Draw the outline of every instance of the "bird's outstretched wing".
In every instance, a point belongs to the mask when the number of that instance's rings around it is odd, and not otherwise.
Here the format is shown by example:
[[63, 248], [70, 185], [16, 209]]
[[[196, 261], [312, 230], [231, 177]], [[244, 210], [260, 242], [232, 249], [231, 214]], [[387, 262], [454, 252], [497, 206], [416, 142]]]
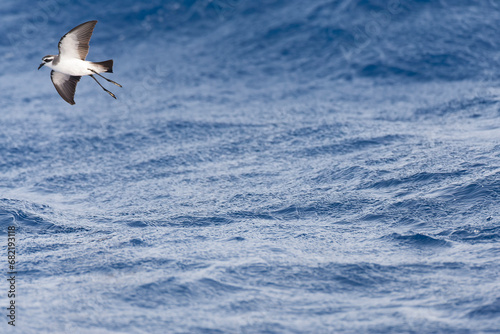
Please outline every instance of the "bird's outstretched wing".
[[71, 30], [63, 36], [60, 40], [58, 45], [59, 51], [59, 55], [65, 57], [74, 58], [78, 58], [84, 61], [89, 51], [89, 42], [93, 32], [93, 30], [97, 22], [98, 21], [94, 20], [83, 23], [76, 27]]
[[62, 98], [71, 105], [75, 105], [74, 97], [77, 84], [81, 77], [82, 76], [72, 76], [59, 72], [52, 70], [51, 73], [51, 79], [57, 91]]

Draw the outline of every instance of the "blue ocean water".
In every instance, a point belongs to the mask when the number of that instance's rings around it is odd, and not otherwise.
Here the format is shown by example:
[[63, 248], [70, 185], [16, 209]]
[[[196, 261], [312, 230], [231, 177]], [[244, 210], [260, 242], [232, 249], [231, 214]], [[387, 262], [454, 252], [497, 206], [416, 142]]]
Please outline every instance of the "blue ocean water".
[[[500, 3], [493, 0], [254, 0], [117, 1], [19, 0], [0, 3], [1, 22], [0, 59], [0, 215], [3, 278], [7, 276], [7, 226], [17, 226], [17, 328], [7, 325], [7, 280], [0, 284], [1, 333], [500, 333]], [[54, 89], [47, 69], [36, 70], [43, 56], [56, 53], [58, 39], [77, 24], [97, 18], [88, 61], [115, 60], [114, 73], [108, 76], [123, 85], [122, 89], [100, 81], [119, 97], [114, 101], [88, 77], [79, 82], [73, 107], [62, 100]]]

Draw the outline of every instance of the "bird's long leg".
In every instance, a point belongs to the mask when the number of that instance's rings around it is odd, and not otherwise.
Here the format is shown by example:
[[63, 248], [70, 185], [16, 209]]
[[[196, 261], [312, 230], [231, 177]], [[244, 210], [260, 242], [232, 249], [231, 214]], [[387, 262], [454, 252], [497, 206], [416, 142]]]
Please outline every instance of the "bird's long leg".
[[90, 75], [90, 77], [92, 77], [103, 90], [107, 92], [111, 96], [116, 99], [116, 96], [111, 92], [102, 86], [93, 75]]
[[89, 68], [88, 70], [92, 71], [95, 74], [99, 76], [107, 81], [112, 83], [120, 87], [121, 87], [123, 86], [119, 84], [112, 80], [105, 77], [98, 73], [94, 70]]

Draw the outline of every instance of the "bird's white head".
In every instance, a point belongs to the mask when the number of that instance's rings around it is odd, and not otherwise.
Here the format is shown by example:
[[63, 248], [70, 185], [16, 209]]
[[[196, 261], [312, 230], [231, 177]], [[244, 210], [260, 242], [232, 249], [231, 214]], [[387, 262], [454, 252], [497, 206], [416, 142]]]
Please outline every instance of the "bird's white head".
[[56, 56], [52, 55], [47, 55], [42, 58], [42, 63], [39, 65], [38, 70], [45, 65], [48, 65], [48, 67], [51, 67], [52, 63], [54, 60]]

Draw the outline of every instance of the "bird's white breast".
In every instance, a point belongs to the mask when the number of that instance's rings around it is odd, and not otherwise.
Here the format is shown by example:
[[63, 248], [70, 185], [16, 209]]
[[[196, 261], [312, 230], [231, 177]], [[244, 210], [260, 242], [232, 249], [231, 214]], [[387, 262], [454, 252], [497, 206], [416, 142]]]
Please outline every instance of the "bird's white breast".
[[92, 62], [82, 60], [75, 58], [60, 57], [58, 62], [54, 65], [53, 63], [48, 64], [50, 68], [56, 71], [66, 74], [74, 76], [83, 76], [93, 74], [88, 68], [94, 69]]

